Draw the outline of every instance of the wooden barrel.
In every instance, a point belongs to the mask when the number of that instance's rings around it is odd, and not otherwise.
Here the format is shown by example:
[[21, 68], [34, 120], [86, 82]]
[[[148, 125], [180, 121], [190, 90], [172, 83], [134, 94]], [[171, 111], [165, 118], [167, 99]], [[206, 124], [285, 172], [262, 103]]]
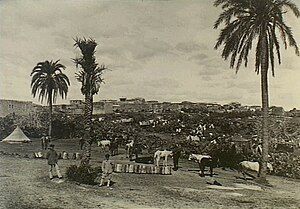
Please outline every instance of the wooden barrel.
[[129, 171], [129, 164], [125, 164], [125, 172], [128, 173]]
[[161, 174], [162, 172], [162, 168], [159, 166], [155, 166], [154, 169], [154, 173], [157, 174]]
[[129, 164], [128, 169], [129, 174], [130, 173], [134, 173], [134, 165], [133, 164]]
[[140, 173], [142, 173], [143, 165], [139, 165], [139, 168], [138, 173], [142, 174]]
[[76, 153], [76, 159], [79, 160], [81, 159], [81, 153]]
[[42, 152], [39, 152], [35, 153], [36, 158], [42, 158], [43, 156]]
[[126, 169], [127, 165], [126, 164], [124, 165], [122, 164], [121, 172], [124, 173], [126, 172]]
[[134, 173], [139, 173], [140, 166], [138, 165], [134, 165]]
[[149, 168], [151, 168], [150, 172], [151, 174], [155, 174], [155, 166], [153, 165]]
[[122, 164], [115, 164], [115, 172], [121, 173], [122, 171]]
[[146, 174], [146, 166], [144, 165], [140, 165], [139, 173], [144, 174]]
[[152, 172], [152, 167], [154, 166], [148, 165], [146, 167], [146, 172], [147, 174], [151, 174]]
[[62, 159], [66, 159], [64, 160], [69, 159], [68, 153], [67, 152], [63, 152], [62, 155]]
[[162, 170], [162, 174], [165, 175], [171, 175], [171, 167], [169, 166], [164, 166]]

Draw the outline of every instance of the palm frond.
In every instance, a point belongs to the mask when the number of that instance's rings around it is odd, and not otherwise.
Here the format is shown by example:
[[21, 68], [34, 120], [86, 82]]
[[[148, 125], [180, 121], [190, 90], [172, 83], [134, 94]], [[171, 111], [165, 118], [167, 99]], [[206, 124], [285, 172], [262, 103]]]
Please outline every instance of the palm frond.
[[43, 104], [43, 101], [46, 100], [48, 104], [51, 101], [55, 102], [58, 94], [60, 94], [64, 99], [66, 96], [68, 91], [68, 87], [70, 84], [68, 77], [61, 71], [65, 69], [65, 66], [59, 63], [59, 60], [55, 61], [51, 61], [45, 60], [47, 61], [37, 63], [37, 64], [33, 69], [30, 75], [32, 76], [31, 85], [31, 91], [34, 98], [38, 95], [39, 102], [40, 100]]
[[[268, 67], [270, 63], [272, 74], [274, 77], [275, 73], [274, 64], [275, 60], [274, 53], [276, 53], [279, 64], [281, 64], [280, 45], [277, 36], [277, 32], [279, 32], [285, 48], [290, 47], [294, 47], [296, 56], [300, 54], [299, 49], [293, 35], [291, 28], [285, 24], [283, 16], [286, 12], [284, 9], [288, 9], [292, 11], [296, 17], [300, 17], [300, 12], [296, 5], [290, 0], [214, 0], [214, 6], [221, 7], [223, 11], [215, 22], [214, 24], [214, 28], [218, 28], [222, 22], [225, 26], [221, 30], [215, 46], [215, 50], [222, 46], [222, 59], [227, 60], [230, 56], [230, 66], [231, 68], [235, 67], [237, 72], [243, 61], [247, 67], [249, 53], [252, 48], [253, 41], [256, 41], [255, 67], [255, 72], [259, 73], [261, 65], [263, 64]], [[263, 61], [266, 59], [261, 56], [266, 53], [267, 56], [266, 62]]]

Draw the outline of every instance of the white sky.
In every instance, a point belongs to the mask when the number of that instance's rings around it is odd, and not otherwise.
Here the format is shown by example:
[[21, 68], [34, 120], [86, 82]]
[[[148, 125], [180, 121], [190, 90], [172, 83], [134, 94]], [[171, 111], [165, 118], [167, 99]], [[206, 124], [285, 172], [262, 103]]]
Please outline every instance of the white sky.
[[[76, 68], [71, 59], [80, 53], [73, 46], [73, 38], [85, 36], [95, 38], [99, 45], [96, 54], [99, 64], [105, 63], [111, 70], [104, 74], [105, 82], [102, 86], [99, 94], [95, 96], [95, 101], [102, 99], [116, 99], [120, 97], [143, 97], [149, 100], [179, 102], [185, 100], [197, 102], [217, 102], [222, 104], [234, 101], [238, 101], [245, 105], [260, 105], [261, 98], [260, 91], [260, 77], [255, 74], [253, 64], [235, 74], [235, 70], [229, 68], [229, 62], [223, 61], [220, 56], [220, 52], [213, 49], [219, 30], [213, 30], [213, 24], [221, 10], [212, 6], [212, 0], [190, 1], [131, 1], [43, 0], [37, 1], [25, 0], [5, 0], [0, 2], [0, 98], [22, 100], [31, 100], [38, 102], [30, 95], [30, 74], [34, 66], [40, 61], [60, 59], [66, 67], [65, 73], [69, 76], [71, 83], [67, 99], [83, 99], [80, 90], [80, 85], [75, 79]], [[282, 106], [286, 109], [296, 108], [300, 109], [300, 58], [295, 55], [293, 49], [287, 50], [282, 49], [283, 64], [276, 67], [276, 78], [270, 77], [270, 105]], [[300, 20], [288, 15], [285, 20], [293, 29], [295, 38], [300, 45]], [[59, 103], [68, 101], [57, 100]]]

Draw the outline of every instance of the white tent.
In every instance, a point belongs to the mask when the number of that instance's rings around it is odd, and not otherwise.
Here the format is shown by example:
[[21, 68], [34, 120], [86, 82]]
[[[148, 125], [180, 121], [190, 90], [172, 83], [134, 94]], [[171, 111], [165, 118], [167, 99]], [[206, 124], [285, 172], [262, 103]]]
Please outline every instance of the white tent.
[[8, 136], [4, 139], [3, 138], [2, 142], [12, 143], [16, 143], [29, 142], [32, 141], [25, 135], [21, 129], [17, 126], [17, 128]]

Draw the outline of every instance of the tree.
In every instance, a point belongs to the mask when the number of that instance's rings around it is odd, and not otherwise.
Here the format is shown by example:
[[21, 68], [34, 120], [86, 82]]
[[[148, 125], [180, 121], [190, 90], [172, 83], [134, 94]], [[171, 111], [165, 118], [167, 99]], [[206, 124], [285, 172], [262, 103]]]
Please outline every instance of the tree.
[[84, 164], [89, 164], [90, 157], [91, 153], [91, 148], [92, 140], [91, 136], [92, 122], [93, 100], [93, 96], [99, 92], [100, 85], [103, 81], [102, 76], [103, 72], [106, 68], [104, 65], [98, 66], [95, 56], [96, 49], [97, 45], [96, 41], [92, 39], [81, 38], [76, 38], [74, 46], [80, 49], [82, 55], [80, 57], [73, 59], [74, 63], [75, 63], [77, 68], [82, 68], [76, 75], [77, 80], [82, 84], [81, 88], [81, 92], [85, 97], [84, 120], [85, 121], [84, 126], [84, 134], [83, 157], [81, 163]]
[[300, 16], [299, 10], [295, 4], [288, 0], [216, 0], [214, 3], [215, 6], [222, 6], [222, 12], [219, 16], [214, 25], [215, 29], [219, 27], [222, 22], [226, 25], [221, 31], [215, 46], [215, 50], [222, 46], [222, 56], [226, 61], [230, 56], [230, 67], [233, 68], [235, 67], [237, 72], [243, 62], [247, 68], [248, 60], [248, 55], [252, 48], [253, 42], [256, 42], [255, 72], [261, 75], [262, 114], [262, 145], [263, 149], [262, 158], [260, 164], [259, 180], [266, 183], [266, 173], [268, 157], [268, 145], [269, 135], [268, 131], [269, 109], [268, 78], [268, 71], [270, 68], [273, 76], [275, 75], [274, 68], [275, 52], [277, 56], [279, 64], [281, 64], [280, 45], [278, 38], [278, 32], [283, 42], [285, 49], [287, 49], [288, 45], [295, 48], [295, 52], [299, 57], [299, 50], [290, 27], [286, 25], [283, 15], [290, 9], [296, 17]]
[[31, 85], [31, 91], [34, 98], [37, 94], [40, 102], [41, 100], [42, 104], [45, 99], [49, 107], [49, 128], [48, 135], [51, 136], [52, 132], [52, 106], [56, 101], [58, 95], [60, 95], [63, 99], [67, 97], [68, 89], [70, 82], [68, 78], [62, 71], [65, 70], [65, 66], [59, 63], [59, 59], [55, 62], [46, 60], [47, 61], [37, 63], [37, 65], [33, 69], [31, 73], [32, 78]]

